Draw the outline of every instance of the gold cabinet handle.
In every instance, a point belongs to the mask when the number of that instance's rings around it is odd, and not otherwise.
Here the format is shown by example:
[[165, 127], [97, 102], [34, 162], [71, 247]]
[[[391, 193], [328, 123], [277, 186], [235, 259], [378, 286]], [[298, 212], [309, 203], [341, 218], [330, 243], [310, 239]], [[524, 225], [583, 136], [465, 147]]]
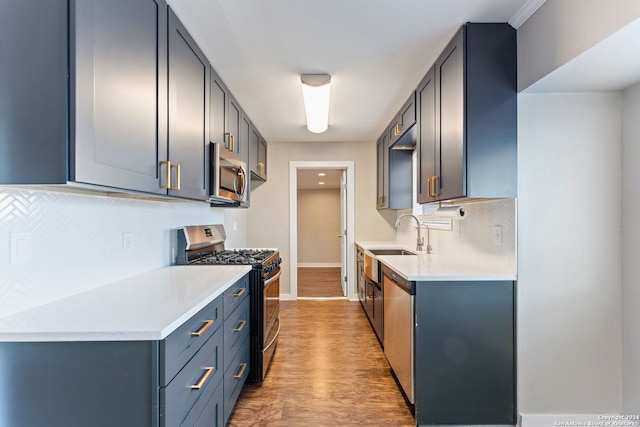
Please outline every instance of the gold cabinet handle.
[[230, 151], [235, 152], [235, 139], [233, 134], [230, 134], [230, 147], [231, 145]]
[[191, 332], [191, 336], [198, 337], [205, 333], [213, 324], [215, 320], [206, 320], [204, 323], [197, 331]]
[[237, 374], [232, 378], [237, 379], [241, 379], [247, 367], [247, 363], [242, 363], [241, 366], [241, 368], [238, 374]]
[[225, 138], [225, 143], [226, 141], [225, 148], [231, 150], [231, 141], [232, 137], [231, 133], [226, 133], [224, 134]]
[[427, 187], [428, 185], [427, 192], [429, 194], [426, 194], [430, 197], [432, 196], [431, 183], [432, 179], [430, 176], [427, 180]]
[[438, 192], [437, 185], [439, 178], [439, 176], [432, 176], [431, 179], [431, 181], [433, 189], [431, 196], [434, 197], [438, 196]]
[[258, 168], [258, 172], [260, 175], [264, 175], [265, 173], [265, 164], [262, 162], [258, 162], [257, 164]]
[[180, 181], [181, 169], [180, 164], [171, 164], [170, 166], [170, 170], [174, 170], [175, 168], [175, 185], [170, 185], [170, 189], [173, 190], [180, 190]]
[[241, 320], [240, 323], [238, 327], [233, 330], [235, 332], [241, 332], [244, 328], [246, 326], [247, 322], [246, 320]]
[[394, 136], [400, 136], [402, 133], [402, 126], [400, 123], [396, 123], [396, 124], [394, 127]]
[[246, 288], [242, 288], [232, 296], [237, 297], [239, 297], [243, 295], [246, 291]]
[[171, 164], [170, 161], [160, 161], [160, 165], [165, 167], [165, 184], [160, 186], [161, 189], [169, 189], [170, 187], [171, 176], [170, 175]]
[[200, 390], [207, 382], [210, 378], [215, 369], [214, 367], [206, 367], [204, 368], [205, 372], [200, 379], [196, 384], [190, 386], [191, 389], [196, 390]]

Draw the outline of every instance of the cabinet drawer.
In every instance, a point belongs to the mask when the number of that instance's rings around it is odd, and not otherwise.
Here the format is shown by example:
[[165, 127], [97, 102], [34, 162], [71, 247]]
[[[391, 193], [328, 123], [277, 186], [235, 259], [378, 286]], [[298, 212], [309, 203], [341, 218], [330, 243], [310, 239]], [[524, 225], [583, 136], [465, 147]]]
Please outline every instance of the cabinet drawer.
[[249, 294], [249, 275], [247, 274], [228, 289], [225, 292], [223, 297], [224, 299], [224, 319], [228, 318], [235, 309]]
[[250, 369], [249, 354], [249, 341], [248, 339], [243, 342], [239, 351], [236, 356], [232, 361], [229, 367], [225, 372], [224, 381], [225, 396], [224, 407], [224, 420], [227, 421], [231, 413], [248, 375]]
[[177, 329], [164, 340], [160, 344], [160, 356], [161, 360], [160, 381], [161, 386], [167, 385], [178, 372], [214, 333], [222, 324], [222, 312], [223, 298], [218, 297]]
[[249, 298], [245, 298], [243, 302], [240, 305], [224, 322], [224, 353], [225, 371], [229, 367], [232, 360], [238, 351], [240, 347], [249, 335], [250, 325], [250, 303]]
[[193, 409], [197, 406], [199, 407], [207, 402], [222, 379], [222, 358], [223, 330], [219, 328], [213, 335], [175, 377], [166, 388], [161, 389], [161, 406], [164, 406], [164, 416], [161, 424], [167, 427], [181, 426], [189, 416], [191, 411], [200, 412]]
[[224, 384], [221, 380], [210, 397], [207, 401], [204, 397], [198, 400], [180, 427], [224, 427], [223, 411], [224, 399]]

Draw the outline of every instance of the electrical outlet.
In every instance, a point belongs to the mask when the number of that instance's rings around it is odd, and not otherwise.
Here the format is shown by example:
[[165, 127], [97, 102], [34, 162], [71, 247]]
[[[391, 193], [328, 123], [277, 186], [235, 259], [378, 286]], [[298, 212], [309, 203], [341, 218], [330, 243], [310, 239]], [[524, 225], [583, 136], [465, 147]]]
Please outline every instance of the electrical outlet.
[[494, 238], [494, 242], [500, 246], [503, 242], [502, 226], [500, 225], [494, 225], [494, 230], [493, 234]]
[[129, 255], [133, 253], [134, 245], [134, 233], [128, 232], [126, 232], [122, 234], [123, 253], [127, 255]]

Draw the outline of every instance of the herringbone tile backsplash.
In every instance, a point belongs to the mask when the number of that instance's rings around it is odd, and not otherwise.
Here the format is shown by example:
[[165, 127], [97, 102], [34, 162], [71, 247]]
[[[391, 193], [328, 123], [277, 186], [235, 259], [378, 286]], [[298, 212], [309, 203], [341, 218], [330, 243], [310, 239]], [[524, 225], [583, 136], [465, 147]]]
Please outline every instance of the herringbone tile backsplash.
[[[224, 223], [223, 211], [202, 203], [184, 202], [163, 202], [124, 198], [29, 190], [0, 188], [0, 317], [43, 304], [114, 281], [173, 263], [176, 241], [175, 229], [183, 225], [206, 223]], [[31, 233], [31, 260], [23, 263], [11, 263], [11, 237], [12, 233]], [[133, 232], [133, 247], [130, 254], [124, 254], [122, 234], [126, 232]]]

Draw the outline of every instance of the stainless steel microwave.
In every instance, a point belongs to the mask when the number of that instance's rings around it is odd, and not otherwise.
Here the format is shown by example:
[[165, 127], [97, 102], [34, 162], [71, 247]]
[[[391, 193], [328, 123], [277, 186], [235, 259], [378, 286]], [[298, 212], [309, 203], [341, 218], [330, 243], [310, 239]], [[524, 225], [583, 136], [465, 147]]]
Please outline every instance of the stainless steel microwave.
[[210, 143], [210, 196], [208, 201], [213, 204], [239, 204], [246, 201], [246, 195], [248, 187], [248, 176], [245, 162], [237, 158], [234, 153], [225, 148], [221, 143]]

